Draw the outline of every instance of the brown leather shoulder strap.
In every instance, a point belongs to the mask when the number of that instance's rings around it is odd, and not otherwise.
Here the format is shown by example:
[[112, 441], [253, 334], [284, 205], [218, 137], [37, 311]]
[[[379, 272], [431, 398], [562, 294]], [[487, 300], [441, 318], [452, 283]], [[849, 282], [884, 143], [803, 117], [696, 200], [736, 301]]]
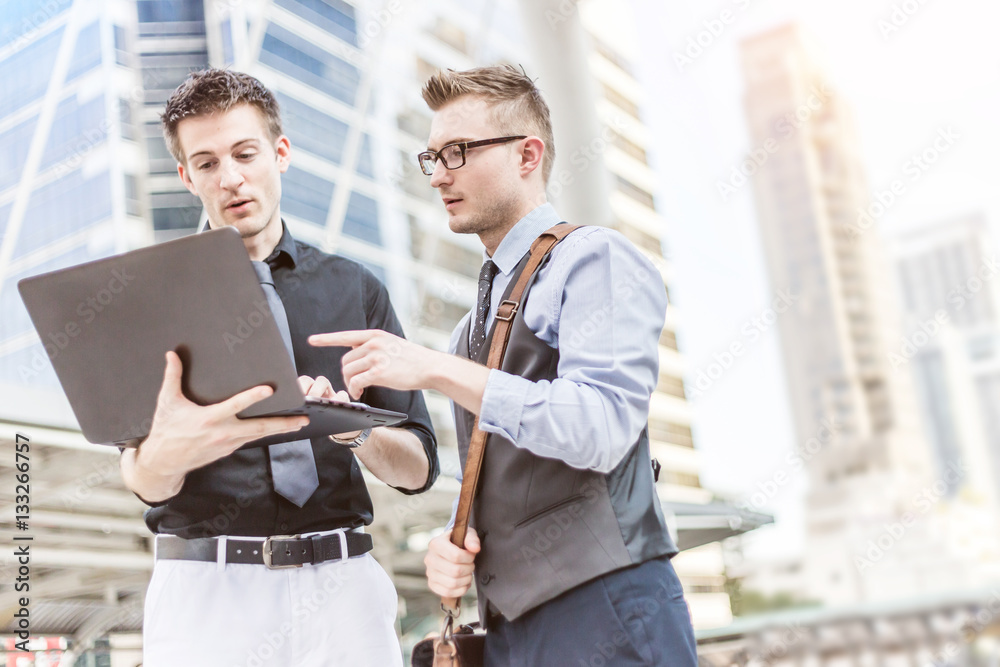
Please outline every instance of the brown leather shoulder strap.
[[[520, 274], [508, 299], [499, 304], [496, 316], [496, 323], [486, 366], [491, 369], [500, 368], [507, 346], [514, 318], [521, 305], [521, 299], [531, 279], [551, 250], [568, 235], [581, 226], [575, 225], [559, 224], [542, 233], [532, 244], [528, 263]], [[478, 428], [479, 419], [476, 415], [467, 457], [451, 542], [463, 549], [473, 500], [477, 490], [487, 434]]]

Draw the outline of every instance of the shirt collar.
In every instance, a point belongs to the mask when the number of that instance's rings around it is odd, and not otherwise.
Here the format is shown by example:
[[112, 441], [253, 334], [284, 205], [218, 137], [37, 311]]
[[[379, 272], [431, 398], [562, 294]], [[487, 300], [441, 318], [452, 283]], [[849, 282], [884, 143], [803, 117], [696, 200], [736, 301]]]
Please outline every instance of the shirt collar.
[[562, 221], [550, 203], [545, 203], [532, 210], [516, 223], [507, 233], [491, 258], [484, 250], [484, 261], [490, 258], [504, 275], [509, 275], [528, 251], [535, 239], [548, 229]]
[[295, 268], [298, 258], [295, 241], [288, 230], [286, 225], [282, 219], [282, 236], [272, 252], [265, 260], [270, 266], [278, 266], [282, 265], [286, 262], [290, 263], [290, 268]]

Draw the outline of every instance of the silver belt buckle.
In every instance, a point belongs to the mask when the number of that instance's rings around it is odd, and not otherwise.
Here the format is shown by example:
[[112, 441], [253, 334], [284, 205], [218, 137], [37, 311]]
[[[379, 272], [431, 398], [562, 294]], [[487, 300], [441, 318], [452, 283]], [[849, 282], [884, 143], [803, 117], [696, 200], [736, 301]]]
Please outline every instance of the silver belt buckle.
[[279, 535], [265, 538], [262, 548], [262, 554], [264, 563], [267, 568], [272, 570], [279, 569], [297, 568], [302, 567], [302, 564], [273, 565], [271, 557], [272, 555], [272, 541], [277, 540], [287, 540], [300, 539], [301, 535]]

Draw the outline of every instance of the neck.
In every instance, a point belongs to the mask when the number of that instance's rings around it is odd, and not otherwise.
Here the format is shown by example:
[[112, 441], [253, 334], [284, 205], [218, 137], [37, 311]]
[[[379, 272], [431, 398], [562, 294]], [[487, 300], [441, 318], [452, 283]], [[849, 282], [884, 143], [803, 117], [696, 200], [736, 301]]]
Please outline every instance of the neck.
[[510, 217], [514, 218], [492, 229], [479, 234], [480, 239], [483, 244], [488, 255], [492, 257], [496, 250], [513, 227], [529, 213], [539, 206], [546, 203], [546, 199], [543, 191], [538, 200], [526, 200], [522, 202], [516, 213]]
[[280, 241], [282, 234], [282, 226], [280, 216], [276, 214], [276, 217], [270, 222], [259, 232], [251, 236], [243, 237], [243, 241], [251, 260], [262, 261], [266, 259], [273, 251]]

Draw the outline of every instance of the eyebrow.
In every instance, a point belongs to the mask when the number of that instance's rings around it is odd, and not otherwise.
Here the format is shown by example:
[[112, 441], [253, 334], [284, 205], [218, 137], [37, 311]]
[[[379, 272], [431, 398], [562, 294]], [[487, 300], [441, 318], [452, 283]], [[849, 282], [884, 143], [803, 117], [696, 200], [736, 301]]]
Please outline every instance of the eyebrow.
[[[475, 141], [471, 138], [457, 138], [452, 140], [448, 141], [442, 145], [442, 148], [446, 146], [454, 144]], [[429, 151], [437, 152], [439, 149], [432, 148], [428, 146]]]
[[[236, 142], [231, 146], [230, 150], [234, 150], [239, 146], [245, 143], [250, 142], [255, 142], [259, 141], [257, 138], [251, 137], [240, 140]], [[210, 150], [203, 150], [188, 156], [188, 160], [191, 160], [200, 155], [213, 155]]]

